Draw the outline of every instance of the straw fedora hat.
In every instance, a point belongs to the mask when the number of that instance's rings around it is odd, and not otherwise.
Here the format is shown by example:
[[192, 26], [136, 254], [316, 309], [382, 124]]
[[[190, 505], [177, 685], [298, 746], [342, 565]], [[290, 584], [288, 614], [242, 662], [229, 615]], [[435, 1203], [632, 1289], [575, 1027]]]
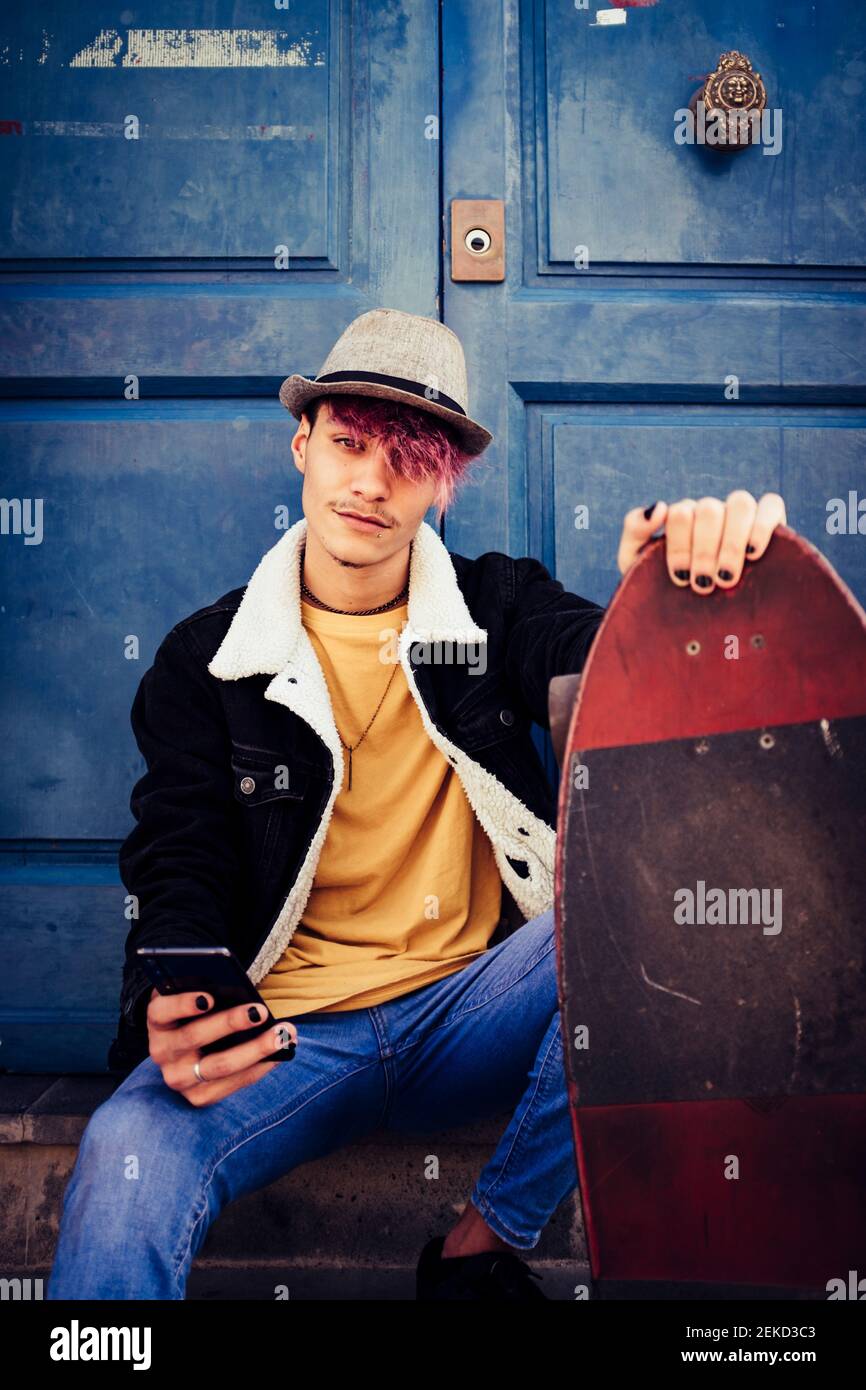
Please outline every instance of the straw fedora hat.
[[283, 381], [278, 395], [282, 403], [298, 420], [305, 405], [315, 397], [333, 394], [357, 394], [391, 399], [426, 411], [451, 424], [468, 456], [479, 455], [491, 441], [494, 435], [468, 416], [468, 384], [463, 346], [455, 333], [437, 320], [393, 309], [377, 308], [361, 314], [348, 325], [333, 347], [315, 380], [294, 373]]

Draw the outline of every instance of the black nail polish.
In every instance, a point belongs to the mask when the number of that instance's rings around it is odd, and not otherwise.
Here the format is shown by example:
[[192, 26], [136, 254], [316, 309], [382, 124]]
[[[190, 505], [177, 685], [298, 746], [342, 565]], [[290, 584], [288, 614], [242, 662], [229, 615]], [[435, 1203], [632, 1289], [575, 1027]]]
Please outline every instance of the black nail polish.
[[682, 581], [687, 581], [690, 576], [689, 571], [685, 569], [674, 570], [675, 578]]
[[644, 518], [649, 520], [651, 516], [658, 504], [658, 502], [654, 502], [654, 503], [644, 509]]
[[746, 554], [753, 554], [756, 548], [754, 544], [748, 543], [746, 547]]
[[733, 579], [733, 573], [726, 569], [720, 569], [718, 572], [718, 577], [727, 583]]
[[259, 1021], [259, 1012], [257, 1006], [251, 1005], [248, 1009], [248, 1015], [251, 1021], [255, 1022]]
[[701, 588], [706, 588], [710, 587], [713, 581], [708, 575], [697, 575], [695, 578], [696, 585]]
[[210, 1007], [207, 999], [204, 995], [200, 995], [196, 998], [195, 1003], [197, 1008], [203, 1011]]

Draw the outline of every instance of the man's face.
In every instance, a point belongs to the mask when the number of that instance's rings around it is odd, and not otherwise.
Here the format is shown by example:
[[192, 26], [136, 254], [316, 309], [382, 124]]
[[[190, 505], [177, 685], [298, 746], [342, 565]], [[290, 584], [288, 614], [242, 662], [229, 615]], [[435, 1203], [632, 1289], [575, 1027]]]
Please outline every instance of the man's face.
[[[416, 484], [395, 475], [388, 468], [386, 453], [376, 438], [356, 435], [332, 416], [328, 401], [322, 402], [313, 430], [305, 413], [291, 444], [296, 466], [303, 475], [302, 506], [309, 527], [330, 554], [348, 565], [367, 565], [392, 555], [410, 543], [435, 496], [435, 481]], [[367, 521], [356, 521], [351, 514], [374, 519]]]

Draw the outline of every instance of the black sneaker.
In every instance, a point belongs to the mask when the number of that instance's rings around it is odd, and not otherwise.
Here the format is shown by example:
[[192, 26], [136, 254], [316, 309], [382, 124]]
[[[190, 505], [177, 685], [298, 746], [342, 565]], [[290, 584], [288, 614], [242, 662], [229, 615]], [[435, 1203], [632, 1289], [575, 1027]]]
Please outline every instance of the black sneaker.
[[526, 1263], [510, 1251], [487, 1251], [468, 1256], [441, 1258], [445, 1237], [439, 1236], [428, 1242], [421, 1253], [416, 1273], [416, 1300], [528, 1301], [547, 1298], [531, 1279], [541, 1280], [541, 1276], [532, 1271]]

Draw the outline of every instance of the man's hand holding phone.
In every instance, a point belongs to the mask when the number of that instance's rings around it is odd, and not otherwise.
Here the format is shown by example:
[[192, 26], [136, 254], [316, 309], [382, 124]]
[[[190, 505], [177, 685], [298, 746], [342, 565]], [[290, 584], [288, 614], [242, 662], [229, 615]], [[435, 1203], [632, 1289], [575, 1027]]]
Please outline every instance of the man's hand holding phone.
[[[281, 1062], [273, 1059], [273, 1052], [297, 1042], [297, 1031], [291, 1022], [284, 1020], [254, 1038], [217, 1052], [202, 1054], [203, 1046], [225, 1036], [251, 1028], [265, 1019], [266, 1015], [261, 1006], [246, 1003], [221, 1010], [211, 1016], [194, 1017], [213, 1007], [213, 997], [202, 991], [163, 995], [153, 988], [147, 1010], [147, 1021], [150, 1057], [161, 1070], [166, 1086], [179, 1092], [196, 1108], [209, 1105], [258, 1080]], [[195, 1071], [196, 1062], [204, 1080], [200, 1080]]]

